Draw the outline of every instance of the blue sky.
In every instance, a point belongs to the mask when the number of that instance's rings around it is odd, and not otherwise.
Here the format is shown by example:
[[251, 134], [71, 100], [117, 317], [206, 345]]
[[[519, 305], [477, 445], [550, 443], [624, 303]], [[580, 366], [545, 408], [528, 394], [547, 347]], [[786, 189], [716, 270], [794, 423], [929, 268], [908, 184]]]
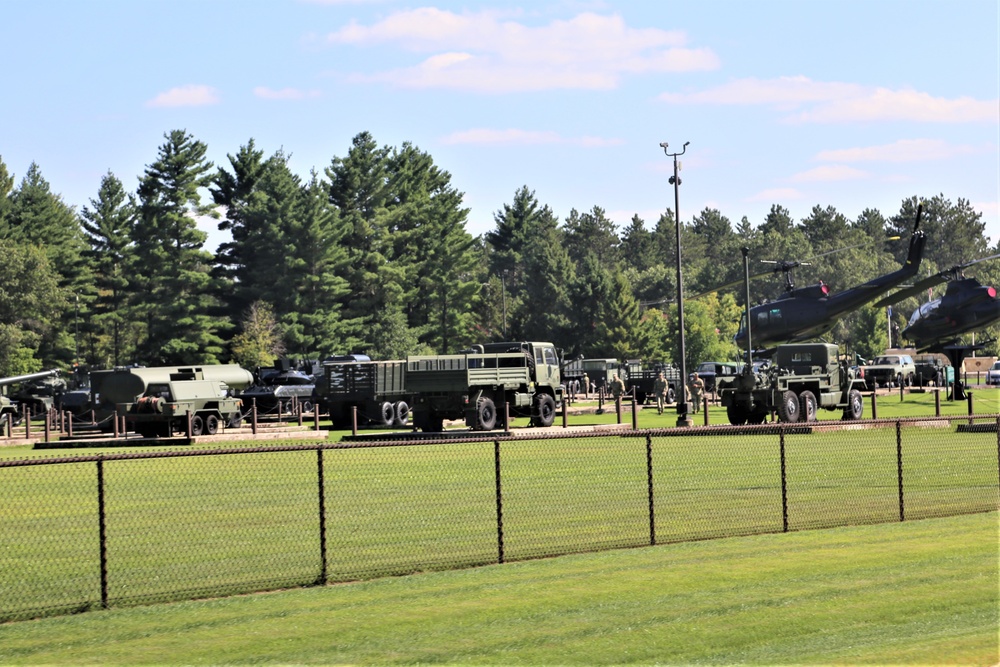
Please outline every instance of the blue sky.
[[914, 195], [966, 199], [981, 214], [994, 244], [1000, 239], [1000, 0], [840, 0], [678, 1], [426, 2], [319, 0], [46, 0], [6, 1], [0, 26], [5, 66], [0, 121], [0, 157], [19, 182], [32, 161], [68, 205], [86, 206], [109, 169], [131, 190], [172, 129], [184, 129], [209, 146], [209, 159], [220, 166], [251, 138], [268, 154], [283, 149], [302, 178], [346, 154], [355, 135], [368, 130], [381, 146], [412, 142], [448, 171], [470, 210], [468, 228], [475, 235], [494, 228], [494, 215], [525, 184], [560, 218], [600, 205], [620, 227], [638, 213], [650, 227], [673, 202], [672, 161], [658, 144], [668, 142], [672, 153], [691, 142], [681, 160], [680, 214], [687, 221], [707, 207], [716, 208], [736, 225], [744, 215], [758, 226], [773, 204], [783, 205], [799, 221], [816, 205], [834, 207], [852, 220], [869, 206], [893, 216], [903, 199]]

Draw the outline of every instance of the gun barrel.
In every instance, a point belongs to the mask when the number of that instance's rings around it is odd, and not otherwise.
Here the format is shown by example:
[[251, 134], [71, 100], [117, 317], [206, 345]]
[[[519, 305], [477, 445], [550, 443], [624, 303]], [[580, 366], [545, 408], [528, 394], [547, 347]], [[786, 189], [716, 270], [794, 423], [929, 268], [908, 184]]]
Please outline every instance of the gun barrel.
[[49, 369], [51, 370], [36, 373], [10, 377], [4, 378], [0, 378], [0, 386], [4, 386], [41, 379], [57, 375], [60, 373], [59, 369]]

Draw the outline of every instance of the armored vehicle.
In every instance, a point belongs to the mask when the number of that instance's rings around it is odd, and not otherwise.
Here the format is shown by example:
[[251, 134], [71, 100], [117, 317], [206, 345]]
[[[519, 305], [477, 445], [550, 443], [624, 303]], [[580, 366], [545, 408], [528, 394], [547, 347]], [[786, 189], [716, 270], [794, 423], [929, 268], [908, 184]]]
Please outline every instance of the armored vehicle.
[[315, 386], [315, 379], [300, 368], [293, 368], [290, 359], [280, 359], [275, 361], [273, 369], [267, 369], [258, 374], [258, 380], [241, 394], [247, 406], [254, 402], [259, 414], [282, 413], [290, 414], [297, 404], [305, 412], [311, 412], [313, 408], [313, 397]]
[[29, 378], [16, 383], [8, 383], [17, 385], [17, 390], [9, 392], [8, 397], [20, 405], [22, 411], [28, 409], [34, 418], [41, 418], [50, 411], [59, 407], [61, 397], [67, 386], [58, 369], [51, 370], [20, 377]]
[[773, 362], [767, 369], [755, 372], [748, 365], [734, 378], [720, 382], [720, 398], [731, 424], [761, 424], [773, 410], [781, 422], [815, 421], [818, 409], [843, 410], [843, 419], [861, 419], [863, 412], [862, 390], [866, 387], [858, 373], [845, 362], [838, 361], [838, 347], [832, 344], [812, 343], [782, 345], [777, 347]]
[[[34, 403], [22, 403], [20, 399], [27, 395], [23, 386], [21, 390], [10, 395], [0, 395], [0, 425], [5, 427], [8, 420], [13, 424], [19, 424], [23, 417], [25, 407], [31, 410], [33, 416], [43, 416], [52, 405], [46, 405], [44, 400]], [[4, 378], [0, 378], [0, 387], [6, 393], [6, 387], [13, 385], [22, 385], [29, 383], [45, 382], [51, 379], [60, 380], [58, 376], [60, 372], [57, 368], [46, 371]], [[48, 395], [49, 400], [54, 400], [55, 392], [53, 391]]]
[[405, 426], [409, 420], [410, 410], [406, 384], [406, 361], [400, 360], [382, 361], [372, 361], [365, 355], [349, 355], [324, 361], [322, 379], [317, 383], [315, 398], [329, 414], [335, 428], [346, 428], [352, 426], [352, 410], [356, 408], [359, 424], [370, 424], [378, 426]]
[[188, 414], [191, 414], [191, 435], [215, 434], [223, 420], [229, 427], [238, 427], [242, 420], [241, 401], [234, 393], [252, 383], [252, 374], [236, 365], [207, 365], [183, 367], [123, 368], [105, 372], [95, 372], [92, 376], [92, 387], [97, 386], [103, 408], [110, 408], [125, 416], [126, 423], [145, 437], [170, 436], [175, 432], [186, 432]]
[[547, 427], [552, 425], [557, 410], [563, 403], [559, 353], [550, 342], [504, 342], [475, 346], [463, 354], [408, 357], [406, 368], [406, 388], [411, 395], [414, 425], [424, 431], [442, 431], [444, 420], [464, 419], [467, 426], [475, 430], [486, 431], [506, 426], [504, 404], [512, 417], [529, 416], [533, 426]]

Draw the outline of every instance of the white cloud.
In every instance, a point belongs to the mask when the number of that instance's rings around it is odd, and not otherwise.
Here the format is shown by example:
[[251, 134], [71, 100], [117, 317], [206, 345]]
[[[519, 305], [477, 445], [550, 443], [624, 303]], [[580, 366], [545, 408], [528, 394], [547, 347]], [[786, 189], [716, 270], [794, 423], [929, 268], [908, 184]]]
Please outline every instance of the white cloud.
[[452, 133], [442, 138], [441, 143], [455, 145], [460, 144], [483, 145], [538, 145], [553, 144], [574, 145], [586, 147], [602, 147], [620, 145], [624, 142], [619, 139], [587, 136], [577, 137], [565, 137], [554, 131], [535, 131], [510, 128], [503, 129], [475, 128]]
[[259, 86], [253, 89], [253, 94], [257, 97], [270, 100], [297, 100], [320, 97], [321, 93], [317, 90], [310, 90], [306, 91], [294, 88], [287, 87], [279, 90], [274, 90], [267, 87]]
[[895, 162], [900, 163], [936, 160], [976, 153], [979, 149], [966, 145], [954, 145], [942, 140], [926, 139], [911, 139], [909, 140], [900, 140], [890, 144], [874, 146], [822, 151], [813, 158], [818, 161], [829, 162]]
[[795, 122], [909, 121], [951, 123], [979, 122], [1000, 123], [1000, 100], [976, 100], [970, 97], [942, 98], [910, 89], [893, 90], [848, 83], [815, 81], [801, 76], [765, 80], [750, 78], [737, 80], [708, 90], [685, 93], [664, 93], [659, 96], [660, 101], [675, 104], [767, 105], [787, 114], [785, 120]]
[[554, 21], [542, 26], [529, 26], [495, 10], [459, 14], [430, 7], [395, 13], [369, 27], [352, 22], [325, 38], [328, 44], [369, 46], [389, 43], [410, 52], [431, 54], [418, 63], [389, 71], [352, 75], [349, 80], [357, 82], [383, 82], [402, 87], [467, 89], [482, 92], [498, 92], [552, 89], [610, 89], [616, 87], [623, 76], [656, 72], [680, 72], [718, 69], [720, 59], [709, 49], [689, 48], [684, 33], [653, 28], [638, 29], [628, 27], [620, 16], [582, 13], [570, 19]]
[[862, 179], [870, 175], [867, 172], [843, 165], [826, 165], [793, 175], [790, 180], [798, 183], [827, 182]]
[[173, 88], [158, 95], [146, 103], [146, 107], [169, 107], [202, 106], [220, 103], [220, 99], [215, 89], [206, 85], [189, 84], [189, 85]]

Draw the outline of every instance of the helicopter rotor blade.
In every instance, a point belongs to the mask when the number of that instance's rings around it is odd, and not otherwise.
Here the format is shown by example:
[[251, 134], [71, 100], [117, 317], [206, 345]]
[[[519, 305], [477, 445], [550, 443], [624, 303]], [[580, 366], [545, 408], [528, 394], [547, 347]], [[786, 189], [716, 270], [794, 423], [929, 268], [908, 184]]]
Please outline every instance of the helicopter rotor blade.
[[916, 233], [918, 230], [922, 215], [923, 207], [923, 203], [922, 201], [918, 203], [918, 208], [917, 210], [915, 223], [913, 229], [913, 233]]
[[957, 265], [927, 277], [900, 291], [892, 294], [874, 303], [873, 306], [880, 307], [893, 304], [906, 298], [916, 295], [929, 288], [956, 278], [962, 270], [979, 263], [1000, 258], [1000, 253], [977, 259], [963, 264]]

